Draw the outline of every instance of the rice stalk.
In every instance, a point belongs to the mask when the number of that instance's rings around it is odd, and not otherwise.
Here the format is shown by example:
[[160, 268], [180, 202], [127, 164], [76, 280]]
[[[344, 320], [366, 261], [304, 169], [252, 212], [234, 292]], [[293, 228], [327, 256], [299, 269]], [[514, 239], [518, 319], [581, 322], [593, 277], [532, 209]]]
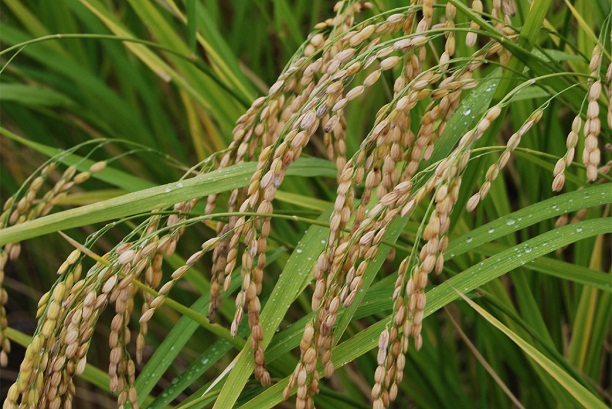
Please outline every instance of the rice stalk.
[[[246, 187], [231, 190], [225, 203], [219, 195], [196, 197], [167, 209], [157, 209], [82, 274], [88, 255], [76, 248], [58, 270], [59, 280], [38, 302], [38, 326], [21, 366], [17, 381], [10, 387], [4, 407], [72, 407], [75, 391], [74, 377], [84, 372], [93, 332], [105, 308], [114, 310], [108, 339], [110, 387], [120, 406], [139, 407], [135, 381], [145, 348], [149, 322], [187, 272], [210, 252], [211, 264], [209, 317], [213, 320], [231, 286], [233, 272], [240, 266], [240, 287], [234, 298], [235, 310], [230, 326], [231, 336], [236, 336], [245, 317], [249, 327], [255, 379], [265, 387], [273, 382], [266, 359], [263, 329], [260, 320], [267, 259], [277, 208], [277, 195], [290, 166], [306, 152], [318, 152], [312, 140], [320, 141], [321, 153], [337, 165], [336, 185], [327, 239], [313, 269], [312, 318], [305, 324], [299, 347], [299, 358], [282, 396], [288, 400], [295, 392], [297, 408], [312, 408], [323, 379], [334, 376], [334, 348], [340, 338], [335, 326], [342, 311], [351, 307], [393, 221], [416, 218], [416, 209], [426, 208], [411, 251], [399, 262], [391, 295], [393, 307], [390, 323], [380, 332], [371, 399], [373, 409], [388, 408], [398, 397], [407, 365], [406, 356], [411, 344], [418, 352], [423, 346], [423, 322], [427, 301], [425, 291], [433, 277], [444, 270], [453, 214], [463, 193], [469, 196], [465, 206], [470, 213], [480, 207], [527, 134], [537, 129], [551, 101], [562, 96], [554, 92], [549, 101], [533, 110], [521, 126], [510, 135], [476, 193], [461, 188], [476, 150], [499, 128], [511, 103], [523, 88], [544, 82], [544, 77], [526, 78], [515, 72], [520, 83], [482, 112], [459, 138], [449, 154], [437, 162], [432, 160], [450, 120], [470, 90], [479, 85], [483, 69], [494, 64], [506, 69], [520, 38], [511, 18], [517, 8], [512, 0], [494, 0], [489, 11], [480, 0], [469, 2], [475, 17], [458, 24], [456, 0], [440, 4], [431, 0], [413, 1], [406, 7], [364, 18], [373, 5], [354, 1], [339, 1], [334, 8], [335, 16], [318, 24], [265, 95], [255, 100], [235, 124], [232, 142], [216, 164], [219, 169], [254, 161], [257, 165]], [[610, 57], [598, 42], [593, 49], [584, 90], [584, 108], [573, 119], [564, 154], [554, 165], [552, 191], [561, 191], [565, 185], [565, 169], [572, 164], [583, 133], [582, 161], [588, 182], [606, 183], [611, 162], [602, 166], [602, 135], [608, 138], [612, 124], [609, 101], [612, 85]], [[20, 192], [6, 202], [0, 220], [4, 228], [44, 216], [73, 188], [105, 168], [107, 161], [97, 162], [86, 173], [69, 166], [42, 198], [37, 196], [56, 164], [52, 161], [26, 183]], [[230, 217], [216, 219], [213, 235], [164, 280], [163, 262], [181, 248], [185, 231], [196, 223], [193, 213], [202, 200], [205, 215], [213, 216], [221, 210]], [[385, 81], [391, 85], [387, 101], [379, 108], [370, 128], [353, 153], [347, 148], [348, 112]], [[11, 344], [2, 332], [8, 326], [4, 306], [9, 296], [2, 286], [5, 264], [19, 257], [20, 243], [4, 245], [0, 255], [0, 364], [6, 365]], [[84, 246], [91, 251], [102, 233], [95, 233]], [[137, 315], [139, 326], [134, 342], [130, 319]], [[457, 37], [465, 35], [466, 49], [456, 47]], [[134, 312], [136, 296], [142, 297], [141, 312]], [[599, 120], [607, 102], [607, 123]], [[135, 359], [127, 350], [134, 343]], [[579, 211], [572, 223], [585, 216]]]

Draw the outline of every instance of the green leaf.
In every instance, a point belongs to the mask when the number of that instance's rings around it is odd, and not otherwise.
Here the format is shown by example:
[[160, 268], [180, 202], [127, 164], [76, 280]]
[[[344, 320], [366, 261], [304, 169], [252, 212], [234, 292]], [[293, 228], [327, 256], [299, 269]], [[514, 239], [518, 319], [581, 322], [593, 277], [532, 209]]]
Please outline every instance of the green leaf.
[[[16, 242], [54, 232], [143, 213], [158, 208], [162, 208], [194, 198], [222, 192], [247, 185], [255, 168], [255, 163], [245, 163], [218, 170], [181, 181], [167, 184], [131, 193], [115, 198], [50, 215], [14, 226], [9, 227], [0, 231], [0, 245]], [[327, 176], [332, 177], [336, 175], [336, 168], [328, 161], [312, 158], [301, 158], [288, 168], [287, 175], [297, 175], [313, 177]]]
[[470, 231], [469, 233], [454, 240], [450, 243], [445, 259], [451, 259], [483, 244], [533, 225], [547, 219], [584, 208], [598, 206], [612, 201], [612, 189], [606, 184], [590, 186], [582, 190], [570, 192], [544, 200], [500, 218]]
[[458, 294], [475, 310], [489, 322], [505, 334], [514, 342], [529, 356], [582, 404], [584, 408], [593, 409], [605, 409], [608, 407], [604, 402], [600, 400], [578, 382], [570, 376], [561, 368], [539, 351], [527, 341], [523, 339], [488, 312], [457, 290]]
[[[311, 279], [311, 273], [320, 253], [324, 249], [329, 232], [327, 228], [312, 225], [308, 230], [290, 257], [271, 294], [261, 313], [260, 321], [264, 334], [262, 345], [264, 349], [268, 346], [275, 332], [290, 306]], [[253, 353], [249, 341], [236, 359], [235, 365], [228, 377], [215, 403], [214, 408], [230, 408], [235, 404], [251, 374], [254, 368]], [[320, 216], [320, 220], [328, 220], [330, 212], [329, 211]]]
[[69, 104], [72, 102], [64, 95], [44, 87], [33, 87], [28, 85], [0, 83], [0, 101], [7, 102], [8, 101], [35, 108], [46, 107], [61, 107]]

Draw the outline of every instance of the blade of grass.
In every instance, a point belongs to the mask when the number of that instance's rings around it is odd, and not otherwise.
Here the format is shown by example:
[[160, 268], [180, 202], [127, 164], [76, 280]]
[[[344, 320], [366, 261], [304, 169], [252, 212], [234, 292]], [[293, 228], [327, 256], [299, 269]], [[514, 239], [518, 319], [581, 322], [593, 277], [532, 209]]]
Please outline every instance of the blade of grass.
[[[325, 246], [325, 241], [329, 233], [327, 228], [312, 225], [308, 230], [290, 257], [269, 298], [261, 313], [260, 322], [264, 333], [263, 348], [268, 346], [277, 328], [288, 309], [295, 299], [303, 290], [311, 278], [311, 273], [318, 256]], [[253, 353], [249, 343], [239, 354], [235, 367], [229, 375], [215, 403], [214, 408], [226, 408], [233, 407], [241, 393], [254, 368]], [[330, 211], [321, 214], [320, 220], [328, 220]]]
[[[582, 51], [588, 53], [593, 48], [593, 44], [599, 43], [599, 40], [591, 28], [593, 25], [586, 22], [585, 17], [590, 20], [593, 20], [584, 11], [591, 8], [592, 4], [579, 0], [575, 3], [582, 9], [583, 13], [579, 12], [569, 0], [565, 0], [566, 5], [576, 20], [581, 30], [578, 31], [580, 47]], [[602, 47], [602, 51], [608, 54], [608, 58], [610, 55], [604, 46]]]
[[[595, 289], [601, 290], [612, 294], [612, 280], [609, 274], [601, 272], [582, 266], [558, 260], [548, 257], [543, 257], [523, 266], [523, 268], [565, 280], [589, 286]], [[486, 256], [492, 256], [510, 247], [495, 243], [488, 243], [469, 250], [472, 252]]]
[[447, 312], [446, 314], [453, 326], [463, 341], [468, 347], [468, 348], [477, 360], [489, 374], [517, 408], [524, 409], [525, 408], [516, 397], [479, 351], [462, 329], [459, 323], [453, 318], [451, 314]]
[[527, 341], [523, 339], [497, 319], [458, 290], [456, 293], [476, 311], [490, 323], [501, 331], [520, 347], [523, 351], [542, 367], [551, 376], [581, 403], [585, 408], [592, 409], [604, 409], [608, 406], [590, 392], [542, 353], [535, 348]]
[[[229, 190], [247, 185], [255, 168], [255, 163], [246, 163], [218, 170], [182, 181], [159, 186], [131, 193], [115, 198], [73, 209], [53, 214], [18, 225], [9, 227], [0, 231], [0, 245], [13, 242], [17, 242], [53, 232], [120, 218], [149, 211], [153, 209], [166, 207], [196, 197], [200, 197]], [[314, 158], [301, 158], [288, 168], [287, 175], [296, 175], [316, 177], [326, 176], [335, 177], [336, 173], [335, 166], [328, 161]]]
[[548, 219], [584, 208], [603, 205], [612, 201], [612, 190], [605, 184], [586, 187], [582, 190], [570, 192], [544, 200], [512, 213], [472, 230], [467, 234], [454, 240], [450, 243], [445, 259], [451, 259], [481, 245]]
[[[153, 72], [166, 82], [173, 81], [181, 88], [185, 90], [194, 100], [211, 112], [220, 123], [229, 130], [238, 114], [242, 108], [233, 103], [230, 98], [224, 98], [222, 88], [207, 77], [197, 74], [195, 67], [188, 65], [182, 60], [175, 60], [173, 65], [181, 68], [184, 72], [177, 71], [146, 47], [138, 44], [126, 43], [126, 47], [145, 63]], [[172, 35], [171, 45], [188, 52], [187, 47], [177, 39], [167, 27], [164, 21], [154, 9], [152, 4], [142, 2], [135, 9], [150, 25], [151, 29], [155, 29], [162, 38]], [[112, 32], [121, 37], [133, 37], [129, 31], [113, 16], [109, 12], [98, 0], [80, 0], [84, 5], [102, 21], [103, 21]], [[158, 31], [165, 28], [163, 32]]]
[[195, 55], [196, 45], [197, 22], [196, 15], [196, 1], [186, 1], [185, 3], [186, 7], [187, 25], [188, 39], [187, 44], [190, 51]]
[[29, 85], [17, 84], [0, 83], [0, 101], [4, 102], [9, 101], [15, 102], [30, 107], [65, 107], [73, 102], [65, 96], [51, 89], [42, 87], [33, 87]]
[[[26, 8], [23, 2], [16, 0], [6, 0], [4, 3], [18, 18], [31, 34], [37, 37], [41, 37], [50, 34], [47, 28], [36, 15]], [[69, 57], [60, 44], [50, 44], [49, 48], [65, 57]]]
[[[228, 87], [232, 89], [246, 101], [252, 101], [256, 96], [253, 87], [241, 70], [239, 62], [234, 53], [227, 45], [223, 36], [218, 32], [205, 7], [198, 2], [194, 2], [196, 6], [196, 15], [198, 27], [197, 36], [197, 41], [204, 49], [211, 64], [214, 71]], [[175, 1], [168, 1], [173, 11], [180, 19], [185, 20], [180, 9], [176, 5]]]
[[[580, 370], [584, 370], [589, 345], [595, 318], [599, 301], [599, 291], [594, 288], [586, 287], [582, 289], [577, 311], [572, 330], [572, 337], [569, 343], [568, 350], [568, 359]], [[593, 248], [590, 264], [591, 269], [600, 269], [604, 252], [604, 241], [601, 235], [597, 239]]]
[[[508, 307], [504, 305], [492, 294], [482, 289], [477, 290], [481, 296], [480, 300], [483, 307], [488, 306], [487, 310], [493, 313], [492, 309], [499, 311], [500, 317], [507, 320], [507, 325], [513, 324], [516, 327], [511, 329], [518, 333], [519, 329], [521, 330], [524, 338], [529, 338], [533, 340], [533, 345], [539, 348], [541, 352], [558, 365], [571, 376], [581, 383], [585, 387], [595, 393], [595, 390], [590, 383], [589, 379], [585, 377], [583, 372], [576, 369], [557, 348], [555, 345], [551, 345], [548, 341], [540, 336], [536, 330], [528, 324], [524, 318], [525, 314], [519, 315], [513, 307]], [[537, 374], [539, 376], [543, 375], [549, 378], [545, 370], [533, 363], [542, 370]], [[553, 379], [548, 379], [561, 388], [563, 394], [568, 393], [558, 385]], [[566, 397], [570, 398], [571, 394]]]

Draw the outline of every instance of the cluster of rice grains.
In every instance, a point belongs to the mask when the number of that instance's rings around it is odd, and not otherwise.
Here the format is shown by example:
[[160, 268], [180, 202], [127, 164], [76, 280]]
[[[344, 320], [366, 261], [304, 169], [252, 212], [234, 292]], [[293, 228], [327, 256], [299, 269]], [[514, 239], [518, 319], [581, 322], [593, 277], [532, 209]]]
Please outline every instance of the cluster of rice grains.
[[[173, 272], [170, 280], [156, 290], [161, 283], [163, 258], [173, 256], [178, 241], [185, 229], [186, 216], [181, 214], [190, 211], [196, 203], [196, 199], [174, 205], [174, 212], [164, 220], [155, 212], [111, 251], [101, 257], [76, 248], [58, 269], [59, 281], [39, 300], [37, 316], [39, 324], [22, 362], [17, 380], [10, 388], [3, 407], [71, 408], [75, 389], [73, 377], [83, 372], [87, 362], [86, 357], [96, 324], [101, 314], [110, 304], [114, 304], [115, 313], [110, 326], [109, 343], [110, 353], [109, 362], [110, 390], [118, 395], [118, 403], [121, 408], [129, 401], [134, 409], [138, 407], [135, 386], [136, 365], [126, 349], [131, 339], [129, 324], [134, 307], [134, 298], [138, 289], [142, 289], [144, 299], [136, 343], [136, 362], [141, 363], [148, 323], [156, 308], [163, 304], [167, 295], [176, 282], [183, 277], [187, 270], [216, 245], [218, 239], [214, 238], [202, 244], [202, 249], [191, 255], [184, 264]], [[71, 187], [88, 179], [91, 175], [104, 169], [107, 162], [97, 162], [86, 172], [77, 173], [74, 166], [69, 167], [52, 189], [43, 196], [36, 207], [31, 206], [48, 175], [56, 165], [52, 164], [44, 168], [39, 176], [33, 178], [23, 198], [14, 204], [10, 199], [2, 216], [3, 223], [11, 225], [45, 215]], [[2, 256], [4, 261], [18, 257], [19, 244], [6, 245]], [[81, 277], [86, 256], [94, 257], [98, 261]], [[2, 362], [5, 366], [10, 345], [3, 336]], [[86, 247], [90, 247], [104, 233], [104, 229], [89, 237]], [[2, 301], [6, 302], [6, 291], [2, 289]], [[2, 322], [6, 326], [6, 317], [2, 315]]]
[[[64, 198], [73, 187], [82, 183], [89, 179], [92, 173], [97, 173], [105, 168], [106, 162], [100, 162], [93, 164], [88, 172], [78, 172], [75, 166], [68, 167], [61, 175], [51, 188], [42, 197], [38, 197], [44, 184], [56, 168], [56, 163], [51, 162], [40, 170], [39, 174], [31, 176], [27, 188], [7, 200], [4, 204], [3, 211], [0, 215], [0, 225], [4, 227], [13, 226], [49, 214], [53, 207]], [[0, 366], [6, 366], [10, 349], [10, 341], [4, 337], [3, 331], [7, 328], [6, 312], [4, 306], [9, 298], [3, 286], [6, 263], [10, 260], [15, 260], [19, 257], [21, 250], [21, 243], [9, 243], [0, 250]]]
[[[586, 105], [586, 120], [583, 125], [582, 117], [578, 115], [574, 118], [570, 132], [567, 137], [567, 153], [557, 161], [554, 170], [554, 180], [552, 185], [553, 191], [559, 191], [563, 188], [565, 181], [564, 169], [571, 164], [573, 160], [581, 129], [585, 138], [582, 160], [586, 167], [587, 179], [592, 182], [597, 179], [599, 173], [605, 173], [606, 168], [598, 169], [601, 158], [598, 138], [601, 131], [601, 122], [599, 118], [599, 100], [604, 86], [602, 82], [607, 85], [606, 92], [608, 100], [612, 97], [612, 61], [608, 64], [605, 76], [601, 75], [604, 62], [603, 57], [603, 51], [598, 43], [593, 50], [589, 65], [590, 77], [588, 81], [588, 91]], [[607, 126], [612, 127], [612, 109], [607, 111]]]
[[[475, 129], [463, 138], [455, 152], [439, 163], [429, 180], [418, 180], [417, 173], [424, 162], [430, 159], [436, 142], [443, 132], [449, 119], [458, 107], [462, 92], [476, 85], [471, 74], [491, 55], [502, 50], [489, 43], [473, 56], [472, 63], [450, 69], [455, 49], [454, 31], [434, 35], [436, 28], [453, 28], [456, 9], [451, 3], [446, 5], [444, 23], [432, 27], [433, 7], [432, 1], [424, 1], [399, 13], [381, 16], [343, 30], [341, 23], [353, 18], [350, 7], [327, 24], [333, 28], [324, 43], [317, 33], [306, 49], [313, 52], [322, 47], [314, 60], [309, 59], [304, 70], [311, 82], [311, 70], [319, 74], [306, 103], [295, 115], [294, 130], [307, 118], [320, 121], [329, 158], [337, 163], [339, 176], [336, 201], [330, 220], [330, 231], [325, 250], [319, 257], [313, 272], [316, 283], [312, 300], [313, 320], [306, 326], [300, 346], [301, 356], [284, 393], [286, 399], [297, 386], [296, 408], [313, 407], [313, 396], [318, 392], [319, 376], [317, 365], [322, 364], [324, 377], [333, 375], [332, 348], [335, 342], [333, 329], [340, 307], [350, 307], [362, 285], [364, 273], [378, 252], [380, 244], [391, 223], [400, 216], [409, 216], [417, 206], [433, 193], [433, 205], [422, 233], [423, 244], [418, 257], [409, 256], [401, 262], [393, 296], [394, 309], [390, 325], [380, 336], [377, 368], [371, 395], [375, 409], [386, 407], [397, 397], [398, 385], [402, 379], [409, 336], [418, 350], [422, 344], [421, 330], [426, 298], [424, 291], [429, 273], [442, 271], [448, 240], [449, 217], [458, 196], [462, 173], [467, 165], [471, 147], [501, 112], [501, 107], [491, 107]], [[384, 71], [394, 75], [392, 101], [380, 108], [371, 131], [351, 158], [345, 158], [342, 141], [344, 137], [343, 112], [347, 104], [379, 80]], [[445, 50], [436, 65], [426, 68], [431, 58], [428, 44], [437, 36], [443, 36]], [[419, 102], [427, 106], [416, 127], [411, 122], [411, 112]], [[292, 65], [298, 70], [300, 59]], [[421, 183], [413, 188], [415, 179]]]
[[[25, 358], [21, 365], [18, 381], [10, 389], [4, 407], [14, 405], [19, 394], [23, 394], [21, 401], [23, 405], [47, 407], [61, 386], [64, 390], [73, 392], [74, 387], [68, 380], [73, 373], [83, 371], [85, 363], [85, 349], [79, 349], [79, 344], [74, 344], [69, 363], [64, 356], [62, 363], [58, 361], [50, 362], [49, 356], [41, 353], [44, 348], [49, 347], [57, 341], [54, 337], [54, 331], [61, 323], [60, 318], [66, 294], [66, 287], [71, 288], [80, 275], [80, 266], [75, 266], [70, 273], [62, 274], [80, 257], [80, 251], [74, 250], [60, 268], [61, 279], [40, 301], [37, 316], [40, 320], [36, 335], [27, 350]], [[0, 225], [7, 227], [12, 226], [47, 215], [69, 192], [73, 187], [86, 181], [95, 173], [102, 171], [106, 166], [106, 162], [98, 162], [92, 165], [88, 171], [78, 172], [75, 166], [69, 166], [61, 175], [49, 190], [39, 197], [47, 180], [51, 179], [56, 167], [56, 162], [51, 162], [40, 170], [38, 174], [30, 177], [29, 182], [20, 192], [6, 201], [0, 219]], [[4, 246], [0, 252], [0, 366], [7, 366], [10, 343], [4, 332], [7, 327], [6, 311], [4, 306], [9, 298], [3, 286], [6, 263], [19, 257], [21, 247], [19, 243], [11, 243]], [[50, 376], [56, 373], [46, 386], [44, 371], [47, 367]], [[60, 371], [69, 366], [70, 376], [62, 375]], [[44, 398], [43, 387], [50, 392], [51, 399]]]
[[[319, 389], [319, 364], [326, 378], [334, 373], [332, 351], [337, 339], [333, 331], [340, 309], [349, 307], [358, 296], [366, 271], [379, 252], [380, 245], [393, 220], [410, 216], [420, 203], [432, 200], [412, 254], [400, 262], [395, 286], [392, 319], [379, 338], [378, 365], [371, 394], [374, 409], [386, 408], [397, 396], [405, 365], [410, 336], [417, 351], [423, 344], [421, 333], [429, 274], [442, 272], [451, 212], [458, 199], [461, 180], [474, 146], [504, 110], [503, 101], [486, 110], [473, 129], [466, 132], [449, 155], [421, 172], [466, 91], [478, 85], [473, 73], [492, 58], [504, 64], [511, 56], [500, 44], [475, 32], [480, 26], [471, 21], [466, 45], [483, 44], [470, 56], [456, 57], [455, 6], [450, 2], [434, 7], [433, 0], [414, 0], [405, 8], [358, 22], [355, 15], [372, 5], [350, 1], [336, 3], [336, 17], [320, 24], [266, 95], [256, 100], [244, 115], [238, 119], [232, 144], [218, 166], [222, 168], [253, 160], [258, 163], [247, 187], [231, 191], [226, 211], [236, 214], [216, 224], [217, 234], [171, 275], [171, 280], [161, 286], [163, 257], [173, 254], [185, 227], [183, 214], [192, 210], [197, 199], [175, 205], [175, 214], [164, 219], [155, 215], [99, 261], [81, 279], [81, 254], [77, 249], [60, 268], [61, 280], [40, 302], [40, 324], [24, 360], [17, 382], [11, 387], [5, 406], [70, 407], [74, 386], [71, 378], [84, 370], [86, 354], [95, 323], [103, 309], [114, 302], [115, 310], [109, 342], [111, 390], [119, 395], [120, 406], [129, 401], [137, 407], [134, 384], [135, 364], [125, 348], [131, 338], [128, 324], [139, 277], [144, 276], [144, 302], [136, 344], [136, 361], [141, 361], [148, 322], [175, 283], [206, 251], [212, 251], [210, 316], [221, 306], [221, 292], [229, 290], [233, 269], [241, 265], [241, 286], [235, 298], [236, 310], [230, 331], [234, 336], [246, 313], [250, 329], [256, 377], [264, 386], [271, 382], [264, 356], [264, 334], [259, 321], [260, 299], [274, 199], [289, 165], [297, 160], [313, 135], [322, 140], [327, 157], [338, 165], [337, 192], [327, 243], [314, 268], [313, 319], [306, 325], [300, 345], [300, 359], [283, 394], [286, 400], [295, 392], [297, 408], [310, 408]], [[391, 101], [379, 109], [373, 126], [353, 156], [347, 157], [345, 108], [382, 80], [393, 83]], [[584, 159], [589, 180], [595, 180], [600, 157], [597, 138], [600, 128], [598, 102], [603, 86], [609, 97], [612, 69], [601, 79], [602, 51], [596, 48], [592, 57], [586, 117]], [[467, 208], [472, 211], [486, 194], [522, 138], [542, 117], [542, 110], [536, 110], [512, 137], [496, 163], [489, 169], [480, 190], [468, 201]], [[513, 0], [494, 0], [489, 14], [495, 27], [511, 42], [516, 36], [508, 23], [514, 8]], [[554, 190], [562, 189], [564, 168], [572, 161], [582, 121], [577, 116], [568, 139], [568, 152], [555, 168]], [[19, 250], [8, 245], [0, 257], [2, 265]], [[217, 195], [207, 197], [206, 212], [212, 214], [217, 206]], [[471, 1], [473, 11], [483, 14], [481, 0]], [[444, 51], [436, 55], [431, 42], [442, 43]], [[416, 104], [422, 111], [418, 123], [413, 123]], [[7, 205], [18, 210], [27, 205]], [[0, 300], [7, 299], [3, 289]]]

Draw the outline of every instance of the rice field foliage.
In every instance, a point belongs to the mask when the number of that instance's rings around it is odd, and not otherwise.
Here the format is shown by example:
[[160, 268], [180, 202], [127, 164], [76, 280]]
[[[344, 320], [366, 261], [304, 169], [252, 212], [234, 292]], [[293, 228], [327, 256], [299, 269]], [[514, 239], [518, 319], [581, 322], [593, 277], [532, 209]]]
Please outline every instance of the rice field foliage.
[[147, 408], [345, 408], [568, 407], [605, 408], [610, 405], [611, 265], [612, 71], [612, 7], [607, 0], [510, 0], [312, 1], [141, 1], [59, 0], [51, 8], [41, 1], [5, 0], [2, 18], [0, 96], [2, 102], [0, 253], [0, 359], [4, 408], [136, 407]]

